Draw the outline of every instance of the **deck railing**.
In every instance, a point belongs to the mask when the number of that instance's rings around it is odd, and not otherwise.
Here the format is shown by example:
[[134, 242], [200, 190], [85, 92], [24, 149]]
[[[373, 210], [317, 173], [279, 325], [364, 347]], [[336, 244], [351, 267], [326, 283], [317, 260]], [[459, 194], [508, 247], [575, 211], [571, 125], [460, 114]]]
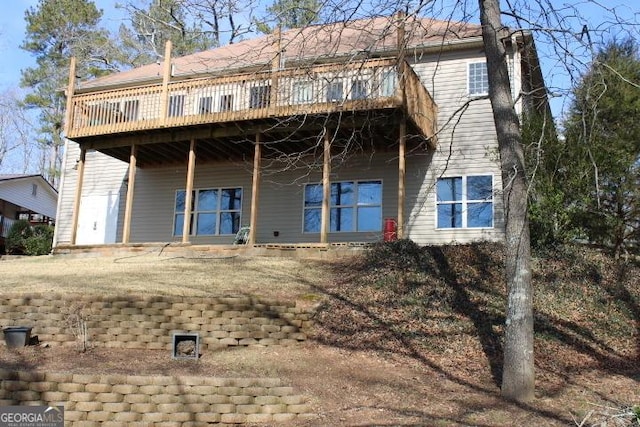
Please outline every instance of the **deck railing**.
[[[70, 123], [68, 138], [74, 138], [166, 128], [308, 114], [329, 113], [339, 111], [353, 111], [400, 107], [403, 103], [398, 83], [397, 59], [372, 59], [355, 61], [348, 64], [317, 65], [308, 67], [170, 82], [165, 92], [161, 83], [141, 87], [111, 90], [72, 95]], [[407, 95], [411, 91], [412, 102], [407, 106], [409, 115], [418, 118], [435, 112], [435, 103], [412, 70], [408, 75]], [[427, 121], [413, 118], [416, 124], [432, 122], [436, 117], [429, 117]]]

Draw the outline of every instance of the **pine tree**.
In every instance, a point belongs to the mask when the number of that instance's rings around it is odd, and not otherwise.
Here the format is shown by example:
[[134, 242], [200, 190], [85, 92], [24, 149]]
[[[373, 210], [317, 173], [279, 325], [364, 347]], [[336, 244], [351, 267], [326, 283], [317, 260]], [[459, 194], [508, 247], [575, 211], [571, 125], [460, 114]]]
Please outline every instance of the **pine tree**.
[[102, 13], [91, 0], [40, 0], [36, 8], [29, 8], [25, 13], [25, 19], [27, 24], [26, 35], [21, 47], [35, 56], [36, 66], [22, 70], [21, 86], [30, 90], [24, 100], [25, 107], [38, 109], [40, 113], [39, 143], [49, 148], [51, 153], [45, 175], [54, 186], [57, 184], [61, 162], [61, 148], [63, 144], [63, 128], [65, 97], [62, 89], [67, 86], [69, 61], [73, 55], [77, 58], [77, 74], [83, 78], [95, 77], [108, 72], [115, 67], [109, 58], [111, 50], [107, 32], [98, 26]]
[[620, 42], [611, 42], [598, 52], [590, 68], [574, 92], [574, 100], [564, 126], [566, 142], [563, 148], [566, 153], [560, 165], [566, 205], [571, 209], [573, 227], [582, 231], [583, 235], [591, 241], [611, 247], [618, 256], [628, 243], [637, 242], [640, 237], [640, 125], [637, 119], [637, 113], [640, 109], [640, 60], [637, 43], [633, 39]]

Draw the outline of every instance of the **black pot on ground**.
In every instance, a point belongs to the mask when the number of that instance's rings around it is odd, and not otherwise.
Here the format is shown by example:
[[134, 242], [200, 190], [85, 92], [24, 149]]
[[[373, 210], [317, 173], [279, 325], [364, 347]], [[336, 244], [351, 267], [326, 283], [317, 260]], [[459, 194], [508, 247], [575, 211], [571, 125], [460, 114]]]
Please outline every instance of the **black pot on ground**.
[[32, 327], [16, 326], [12, 327], [8, 327], [3, 329], [5, 342], [8, 348], [16, 348], [23, 347], [29, 345]]

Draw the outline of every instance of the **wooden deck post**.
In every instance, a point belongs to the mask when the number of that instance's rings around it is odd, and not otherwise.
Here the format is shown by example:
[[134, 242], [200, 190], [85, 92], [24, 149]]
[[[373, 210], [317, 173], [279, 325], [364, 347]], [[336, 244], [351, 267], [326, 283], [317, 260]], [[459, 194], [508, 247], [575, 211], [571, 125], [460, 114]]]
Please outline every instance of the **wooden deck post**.
[[184, 216], [183, 228], [182, 243], [189, 243], [189, 238], [191, 230], [191, 221], [193, 197], [193, 188], [195, 169], [196, 156], [195, 151], [196, 142], [193, 138], [190, 143], [190, 149], [189, 154], [187, 175]]
[[75, 195], [73, 207], [72, 219], [71, 240], [71, 244], [74, 245], [76, 244], [77, 236], [78, 222], [80, 205], [82, 190], [84, 172], [86, 156], [86, 148], [80, 146], [80, 157], [77, 163], [77, 178]]
[[274, 42], [275, 54], [272, 60], [271, 81], [270, 107], [276, 110], [278, 106], [279, 84], [279, 77], [281, 66], [282, 51], [281, 42], [282, 35], [281, 28], [279, 27], [274, 31], [274, 35], [275, 39]]
[[73, 115], [73, 97], [75, 89], [76, 69], [76, 58], [71, 56], [70, 62], [68, 87], [66, 93], [66, 107], [64, 127], [64, 132], [65, 138], [68, 134], [72, 126]]
[[252, 187], [251, 206], [250, 221], [250, 227], [248, 241], [248, 245], [255, 245], [257, 232], [258, 210], [259, 190], [261, 174], [261, 148], [260, 133], [256, 133], [254, 149], [254, 159], [253, 166]]
[[331, 162], [331, 145], [330, 136], [327, 128], [324, 129], [323, 173], [322, 179], [323, 191], [323, 195], [321, 211], [321, 220], [320, 243], [328, 243], [328, 232], [330, 228], [330, 203], [331, 191], [330, 184]]
[[137, 157], [137, 146], [132, 144], [131, 149], [128, 176], [128, 181], [124, 220], [122, 242], [125, 244], [129, 243], [130, 237], [133, 199], [135, 184]]
[[399, 155], [398, 168], [398, 184], [397, 229], [397, 238], [401, 240], [404, 236], [404, 218], [405, 214], [404, 210], [405, 206], [405, 187], [406, 165], [406, 119], [403, 113], [400, 124], [399, 137], [399, 150], [398, 157]]
[[172, 66], [171, 55], [172, 44], [170, 40], [167, 40], [165, 46], [164, 60], [163, 67], [163, 80], [162, 87], [160, 119], [161, 121], [161, 126], [164, 126], [167, 117], [168, 109], [168, 102], [169, 98], [168, 91], [168, 84], [170, 80], [171, 76], [171, 70]]

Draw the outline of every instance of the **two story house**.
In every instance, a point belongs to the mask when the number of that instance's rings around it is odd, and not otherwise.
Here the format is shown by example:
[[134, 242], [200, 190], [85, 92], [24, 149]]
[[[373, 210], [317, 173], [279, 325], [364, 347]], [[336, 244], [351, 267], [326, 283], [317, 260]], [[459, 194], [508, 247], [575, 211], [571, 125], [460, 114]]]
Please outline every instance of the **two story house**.
[[[380, 241], [391, 226], [398, 238], [409, 238], [422, 245], [504, 239], [502, 188], [496, 135], [488, 92], [487, 74], [480, 25], [398, 15], [287, 30], [175, 59], [168, 43], [163, 61], [88, 81], [76, 81], [73, 63], [67, 93], [66, 150], [58, 210], [55, 249], [84, 245], [158, 243], [201, 245], [229, 245], [242, 227], [248, 230], [247, 243], [252, 246], [300, 245], [328, 246]], [[533, 103], [526, 95], [544, 87], [532, 38], [526, 32], [505, 33], [514, 102], [518, 111], [546, 105], [544, 99]]]

